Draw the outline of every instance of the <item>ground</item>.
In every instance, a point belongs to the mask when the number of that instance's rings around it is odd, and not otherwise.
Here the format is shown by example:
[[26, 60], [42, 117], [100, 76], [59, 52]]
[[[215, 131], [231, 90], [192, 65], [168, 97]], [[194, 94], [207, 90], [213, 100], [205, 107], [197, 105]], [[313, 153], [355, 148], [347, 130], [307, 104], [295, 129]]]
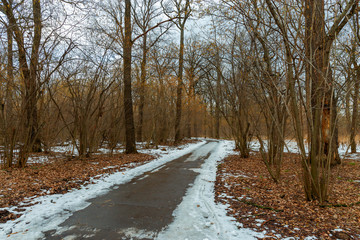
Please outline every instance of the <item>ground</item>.
[[360, 239], [360, 162], [352, 159], [345, 159], [342, 165], [338, 166], [333, 169], [334, 176], [331, 180], [331, 193], [329, 201], [323, 204], [315, 201], [311, 202], [306, 201], [301, 182], [301, 171], [299, 155], [290, 153], [285, 153], [281, 179], [279, 183], [274, 182], [269, 175], [259, 153], [253, 153], [250, 158], [244, 159], [236, 155], [229, 156], [219, 165], [216, 183], [216, 200], [230, 205], [227, 213], [233, 216], [245, 227], [255, 229], [260, 232], [266, 231], [266, 235], [274, 238], [295, 237], [302, 239], [308, 236], [314, 236], [320, 239]]
[[[226, 206], [214, 202], [215, 195], [214, 190], [217, 163], [232, 151], [233, 145], [231, 141], [201, 140], [200, 142], [189, 144], [171, 149], [156, 159], [152, 160], [133, 168], [99, 176], [99, 179], [92, 178], [88, 180], [95, 183], [79, 187], [79, 189], [72, 189], [64, 193], [46, 195], [24, 200], [21, 204], [28, 202], [30, 206], [23, 206], [23, 211], [19, 212], [18, 206], [7, 207], [0, 210], [12, 212], [21, 216], [5, 223], [0, 223], [0, 239], [97, 239], [105, 239], [127, 239], [166, 239], [179, 240], [190, 239], [195, 240], [199, 239], [224, 240], [252, 239], [262, 235], [247, 229], [238, 229], [232, 217], [226, 216]], [[153, 210], [158, 210], [160, 214], [151, 214]]]
[[[18, 205], [17, 211], [21, 210], [24, 206], [28, 206], [27, 201], [24, 201], [25, 198], [32, 199], [41, 196], [53, 194], [64, 193], [72, 189], [80, 188], [82, 186], [91, 183], [93, 179], [96, 179], [105, 174], [110, 174], [114, 172], [137, 166], [153, 159], [153, 156], [145, 154], [135, 154], [129, 155], [121, 154], [117, 154], [113, 156], [97, 156], [93, 158], [68, 160], [64, 159], [59, 159], [55, 162], [47, 163], [32, 164], [23, 169], [13, 168], [0, 171], [0, 184], [2, 188], [0, 192], [2, 196], [0, 200], [0, 208]], [[19, 214], [16, 215], [9, 212], [0, 213], [0, 222], [5, 222], [10, 219], [14, 219], [20, 216]]]
[[[298, 154], [285, 153], [281, 181], [276, 184], [270, 179], [266, 169], [256, 149], [259, 145], [254, 142], [251, 157], [247, 159], [240, 158], [237, 152], [233, 151], [234, 145], [233, 141], [217, 140], [202, 140], [197, 142], [169, 148], [165, 146], [152, 150], [141, 150], [142, 154], [126, 155], [117, 153], [112, 156], [100, 153], [88, 159], [64, 158], [53, 152], [51, 158], [46, 155], [32, 156], [31, 164], [23, 169], [0, 170], [1, 197], [0, 202], [0, 239], [41, 239], [45, 236], [56, 239], [61, 239], [65, 233], [91, 236], [98, 234], [124, 234], [132, 237], [127, 239], [229, 240], [248, 239], [282, 239], [286, 237], [290, 239], [360, 239], [360, 190], [360, 164], [358, 155], [352, 155], [339, 166], [333, 169], [332, 190], [329, 202], [322, 206], [317, 202], [309, 202], [305, 200], [301, 184], [301, 171]], [[147, 219], [152, 223], [158, 223], [162, 220], [164, 225], [150, 230], [146, 228], [153, 224], [139, 224], [136, 219], [142, 222]], [[176, 197], [166, 193], [170, 187], [173, 192], [183, 179], [184, 183]], [[142, 211], [142, 207], [161, 210], [158, 214], [140, 215], [150, 211]], [[126, 217], [127, 205], [135, 208], [128, 214], [136, 213], [136, 217]], [[296, 152], [296, 144], [289, 144], [287, 152]], [[105, 229], [82, 227], [97, 223]], [[111, 224], [96, 218], [103, 215], [103, 219], [110, 217]], [[167, 207], [155, 199], [160, 199], [168, 203], [175, 201]], [[119, 222], [125, 222], [129, 226], [111, 225]], [[84, 221], [79, 229], [71, 227], [79, 224], [79, 220]], [[129, 220], [111, 221], [113, 217]], [[104, 206], [109, 209], [102, 212]], [[160, 212], [166, 212], [166, 218]], [[147, 197], [154, 202], [146, 201]], [[75, 235], [83, 239], [82, 235]], [[90, 234], [84, 233], [90, 230]]]
[[[92, 157], [79, 159], [70, 154], [69, 147], [59, 146], [54, 148], [54, 151], [43, 153], [36, 153], [32, 154], [29, 160], [29, 164], [24, 168], [20, 168], [0, 169], [0, 224], [9, 220], [13, 220], [21, 216], [21, 212], [27, 207], [35, 203], [33, 200], [40, 196], [65, 193], [72, 189], [77, 189], [88, 184], [94, 183], [95, 180], [110, 174], [127, 169], [136, 167], [155, 159], [158, 155], [166, 154], [180, 147], [166, 145], [168, 146], [161, 146], [157, 149], [141, 149], [140, 152], [150, 153], [148, 154], [128, 154], [118, 153], [123, 150], [116, 151], [114, 155], [104, 154], [100, 152], [92, 155]], [[178, 145], [194, 142], [194, 140], [184, 140]], [[5, 209], [13, 206], [16, 213]], [[106, 152], [104, 148], [102, 152]]]

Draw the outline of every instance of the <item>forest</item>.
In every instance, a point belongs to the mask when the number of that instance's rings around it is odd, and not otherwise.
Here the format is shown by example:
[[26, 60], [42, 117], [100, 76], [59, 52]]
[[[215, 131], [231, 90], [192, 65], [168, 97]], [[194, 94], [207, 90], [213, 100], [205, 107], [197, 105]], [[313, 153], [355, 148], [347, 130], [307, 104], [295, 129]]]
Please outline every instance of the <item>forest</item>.
[[[332, 180], [337, 166], [343, 164], [344, 155], [339, 154], [339, 148], [345, 146], [346, 154], [357, 153], [359, 143], [359, 110], [360, 64], [359, 60], [360, 40], [359, 0], [305, 0], [301, 1], [283, 0], [130, 0], [0, 0], [0, 123], [1, 169], [7, 170], [28, 167], [28, 159], [34, 154], [51, 154], [53, 146], [72, 145], [72, 150], [63, 153], [65, 158], [85, 160], [94, 157], [99, 150], [106, 147], [111, 155], [120, 147], [125, 154], [136, 154], [139, 142], [148, 148], [156, 148], [161, 145], [175, 145], [192, 138], [232, 139], [241, 159], [250, 158], [252, 143], [257, 142], [259, 157], [270, 179], [276, 184], [282, 182], [282, 170], [289, 142], [296, 144], [303, 194], [306, 200], [327, 204], [332, 192]], [[352, 206], [360, 204], [353, 201]]]

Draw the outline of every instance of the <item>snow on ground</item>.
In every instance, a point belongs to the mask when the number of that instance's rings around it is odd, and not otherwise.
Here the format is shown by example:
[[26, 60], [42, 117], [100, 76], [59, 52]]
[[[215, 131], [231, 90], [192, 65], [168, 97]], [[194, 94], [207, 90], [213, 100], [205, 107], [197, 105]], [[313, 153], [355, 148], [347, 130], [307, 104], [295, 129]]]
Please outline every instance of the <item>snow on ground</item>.
[[[357, 153], [351, 154], [350, 151], [350, 146], [346, 144], [340, 144], [339, 148], [338, 149], [340, 157], [349, 159], [360, 160], [360, 144], [357, 144]], [[300, 153], [299, 149], [295, 140], [285, 140], [286, 145], [284, 149], [284, 152], [291, 153]], [[259, 151], [260, 148], [260, 144], [258, 140], [254, 140], [250, 142], [250, 147], [252, 151]], [[305, 145], [305, 150], [307, 154], [309, 152], [308, 147], [306, 143]], [[266, 149], [267, 144], [267, 140], [264, 140], [264, 145]]]
[[[174, 150], [178, 149], [180, 147], [173, 146], [159, 145], [157, 149], [146, 148], [146, 143], [138, 142], [136, 144], [139, 152], [156, 156], [156, 157], [160, 157], [166, 154], [170, 153]], [[77, 156], [78, 152], [75, 146], [70, 142], [64, 142], [64, 143], [54, 146], [50, 148], [51, 152], [71, 155], [73, 156]], [[54, 159], [53, 157], [48, 155], [34, 155], [29, 157], [27, 163], [30, 164], [38, 163], [42, 164], [43, 163], [47, 163]], [[97, 149], [97, 152], [93, 155], [106, 154], [111, 154], [111, 149], [104, 147]], [[121, 153], [124, 151], [124, 146], [120, 144], [117, 144], [116, 149], [112, 150], [114, 154]], [[0, 164], [2, 163], [2, 159], [0, 159]]]
[[58, 194], [43, 196], [31, 199], [26, 199], [32, 203], [39, 203], [32, 206], [24, 208], [25, 212], [17, 212], [14, 207], [0, 209], [1, 210], [5, 209], [15, 213], [23, 214], [19, 219], [0, 224], [0, 239], [36, 239], [44, 237], [42, 232], [54, 229], [58, 229], [58, 225], [62, 223], [76, 211], [86, 208], [90, 204], [88, 200], [104, 194], [117, 187], [116, 185], [126, 183], [135, 177], [152, 170], [160, 167], [166, 163], [192, 151], [205, 143], [202, 141], [194, 144], [187, 144], [179, 149], [175, 149], [167, 155], [143, 165], [134, 168], [119, 172], [97, 179], [90, 179], [96, 184], [90, 184], [78, 190], [73, 190], [64, 194]]
[[[29, 207], [25, 207], [25, 212], [17, 212], [15, 207], [0, 209], [1, 211], [5, 209], [15, 213], [23, 214], [19, 219], [0, 224], [0, 239], [37, 239], [43, 237], [43, 232], [54, 229], [59, 230], [57, 227], [76, 211], [86, 208], [90, 204], [88, 200], [104, 194], [113, 189], [116, 189], [118, 184], [123, 184], [140, 175], [148, 171], [157, 171], [166, 163], [183, 155], [188, 153], [204, 144], [204, 140], [199, 143], [189, 144], [179, 147], [169, 147], [161, 146], [157, 149], [145, 149], [139, 150], [140, 152], [160, 156], [159, 158], [148, 163], [131, 169], [105, 176], [99, 179], [90, 179], [96, 183], [85, 186], [78, 190], [73, 190], [64, 194], [58, 194], [38, 197], [25, 200], [26, 202], [39, 203]], [[250, 229], [242, 228], [241, 224], [236, 222], [235, 218], [226, 215], [226, 210], [230, 205], [217, 204], [213, 201], [215, 196], [214, 187], [218, 162], [230, 154], [235, 154], [233, 141], [220, 141], [220, 144], [215, 142], [207, 145], [208, 148], [215, 148], [208, 159], [204, 163], [201, 168], [192, 170], [200, 173], [197, 177], [194, 183], [188, 190], [181, 203], [174, 212], [174, 222], [172, 223], [158, 235], [157, 240], [164, 240], [168, 239], [177, 240], [220, 240], [255, 239], [258, 237], [265, 237], [265, 233], [257, 233]], [[288, 141], [286, 152], [298, 152], [297, 145], [295, 141]], [[251, 147], [253, 151], [259, 150], [259, 143], [253, 140]], [[54, 151], [70, 151], [71, 145], [65, 147], [57, 147]], [[346, 147], [340, 145], [339, 152], [344, 156], [346, 152]], [[194, 156], [186, 161], [194, 161], [196, 156]], [[37, 161], [45, 161], [41, 159]]]
[[[167, 146], [159, 145], [157, 149], [146, 148], [147, 142], [137, 142], [137, 147], [139, 152], [153, 155], [159, 157], [168, 154], [177, 149], [177, 146]], [[63, 144], [51, 147], [51, 151], [57, 153], [68, 153], [66, 154], [77, 156], [78, 152], [75, 146], [74, 147], [71, 141], [65, 142]], [[357, 145], [357, 153], [351, 154], [349, 145], [341, 144], [339, 147], [339, 151], [340, 157], [350, 159], [356, 160], [360, 160], [360, 144]], [[28, 164], [41, 163], [45, 163], [49, 162], [51, 158], [45, 154], [41, 156], [30, 156], [28, 160]], [[296, 141], [294, 140], [286, 140], [286, 145], [283, 152], [295, 153], [299, 153]], [[260, 147], [260, 144], [258, 140], [254, 140], [249, 143], [252, 151], [259, 151]], [[109, 148], [104, 147], [97, 149], [95, 155], [100, 154], [108, 154], [112, 151]], [[124, 146], [119, 143], [113, 151], [114, 154], [118, 153], [122, 153], [124, 150]], [[264, 140], [264, 146], [267, 147], [267, 142], [268, 141]], [[308, 148], [305, 144], [305, 151], [308, 152]], [[206, 138], [197, 138], [203, 140]], [[1, 164], [1, 158], [0, 161]]]
[[[264, 235], [245, 228], [238, 228], [242, 224], [236, 224], [235, 218], [226, 215], [226, 209], [230, 206], [222, 204], [217, 204], [213, 201], [215, 196], [214, 187], [218, 162], [229, 154], [233, 154], [234, 144], [230, 141], [221, 141], [212, 152], [210, 156], [205, 162], [200, 169], [193, 169], [200, 173], [197, 177], [192, 187], [189, 188], [183, 200], [174, 212], [174, 222], [158, 235], [157, 240], [219, 240], [258, 239], [255, 237], [264, 237]], [[208, 144], [208, 148], [212, 148], [218, 143]]]

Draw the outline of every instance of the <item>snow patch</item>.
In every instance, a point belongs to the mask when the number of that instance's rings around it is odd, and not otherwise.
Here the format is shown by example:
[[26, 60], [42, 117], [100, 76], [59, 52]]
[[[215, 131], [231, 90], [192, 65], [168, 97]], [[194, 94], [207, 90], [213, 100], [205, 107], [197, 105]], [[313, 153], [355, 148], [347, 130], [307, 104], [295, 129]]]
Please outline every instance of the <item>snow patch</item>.
[[[135, 177], [139, 176], [179, 157], [192, 151], [205, 143], [205, 141], [193, 144], [188, 144], [181, 150], [173, 150], [172, 153], [135, 168], [125, 170], [124, 172], [117, 172], [98, 179], [90, 179], [96, 184], [90, 184], [78, 190], [76, 189], [64, 194], [57, 194], [38, 197], [31, 200], [31, 203], [40, 202], [30, 207], [25, 207], [25, 211], [20, 213], [15, 210], [17, 206], [0, 209], [1, 210], [5, 209], [11, 212], [23, 214], [19, 219], [0, 224], [0, 239], [40, 239], [44, 237], [43, 232], [51, 230], [61, 230], [59, 225], [72, 215], [73, 212], [83, 209], [90, 205], [89, 200], [98, 196], [105, 194], [111, 190], [113, 186], [126, 183], [130, 181]], [[7, 237], [10, 233], [11, 235]]]
[[141, 229], [133, 228], [129, 228], [127, 229], [123, 229], [119, 231], [118, 230], [118, 234], [122, 234], [126, 236], [126, 239], [136, 239], [149, 238], [153, 239], [156, 235], [156, 233], [149, 231], [148, 231]]
[[232, 153], [233, 143], [229, 141], [221, 141], [220, 143], [208, 144], [208, 148], [216, 148], [202, 166], [201, 169], [197, 169], [200, 173], [197, 177], [193, 186], [189, 188], [183, 200], [174, 212], [174, 222], [169, 225], [167, 229], [163, 230], [157, 237], [158, 240], [165, 240], [170, 239], [174, 240], [195, 239], [227, 240], [250, 239], [256, 239], [256, 237], [264, 237], [264, 235], [245, 228], [238, 228], [239, 224], [235, 224], [236, 219], [226, 215], [226, 210], [229, 206], [225, 204], [216, 204], [214, 201], [215, 196], [214, 189], [214, 183], [216, 179], [216, 175], [217, 163], [230, 153]]

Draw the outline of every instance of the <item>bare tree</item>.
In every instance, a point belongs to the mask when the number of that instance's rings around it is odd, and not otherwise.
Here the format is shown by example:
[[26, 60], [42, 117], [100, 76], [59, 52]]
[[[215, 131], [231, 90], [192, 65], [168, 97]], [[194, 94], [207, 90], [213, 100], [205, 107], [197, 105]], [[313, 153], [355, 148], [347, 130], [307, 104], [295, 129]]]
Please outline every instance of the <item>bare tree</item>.
[[192, 0], [170, 0], [171, 4], [174, 9], [169, 10], [164, 7], [166, 9], [165, 13], [170, 18], [169, 14], [174, 13], [177, 17], [176, 21], [174, 21], [175, 24], [180, 31], [179, 57], [178, 78], [177, 90], [176, 105], [175, 131], [175, 143], [177, 143], [182, 139], [181, 132], [182, 106], [182, 98], [183, 80], [184, 58], [184, 49], [185, 31], [185, 27], [186, 23], [190, 16], [192, 11], [191, 6]]
[[134, 10], [134, 20], [135, 24], [139, 27], [140, 31], [140, 36], [142, 36], [141, 50], [142, 52], [140, 67], [140, 84], [139, 89], [140, 101], [138, 109], [138, 121], [136, 129], [137, 140], [141, 142], [143, 138], [144, 107], [145, 105], [146, 88], [147, 72], [148, 53], [151, 47], [153, 47], [156, 43], [169, 29], [171, 25], [167, 26], [159, 32], [155, 38], [151, 39], [149, 35], [149, 31], [154, 25], [153, 21], [161, 15], [160, 9], [156, 6], [159, 2], [159, 0], [145, 0], [135, 6], [135, 9], [139, 9], [139, 11]]
[[126, 139], [126, 153], [136, 153], [136, 145], [134, 119], [133, 109], [132, 90], [131, 84], [132, 82], [131, 71], [132, 47], [133, 43], [131, 37], [132, 33], [131, 18], [131, 0], [125, 0], [125, 4], [124, 25], [125, 23], [124, 32], [123, 55], [124, 60], [123, 65], [124, 73], [123, 71], [124, 91], [124, 102]]
[[33, 35], [31, 43], [31, 51], [28, 64], [28, 54], [26, 50], [27, 49], [24, 32], [15, 14], [15, 9], [13, 8], [20, 6], [14, 4], [12, 1], [2, 0], [2, 7], [8, 20], [8, 25], [12, 32], [17, 45], [20, 71], [25, 87], [25, 94], [23, 102], [23, 111], [25, 115], [25, 121], [24, 121], [26, 133], [24, 139], [24, 145], [21, 152], [23, 155], [19, 160], [18, 165], [21, 167], [25, 166], [27, 151], [41, 151], [41, 142], [39, 134], [38, 117], [37, 103], [39, 90], [38, 85], [39, 61], [39, 54], [42, 32], [41, 6], [40, 1], [33, 1], [31, 6], [32, 8], [32, 16], [33, 22], [28, 24], [33, 26]]

